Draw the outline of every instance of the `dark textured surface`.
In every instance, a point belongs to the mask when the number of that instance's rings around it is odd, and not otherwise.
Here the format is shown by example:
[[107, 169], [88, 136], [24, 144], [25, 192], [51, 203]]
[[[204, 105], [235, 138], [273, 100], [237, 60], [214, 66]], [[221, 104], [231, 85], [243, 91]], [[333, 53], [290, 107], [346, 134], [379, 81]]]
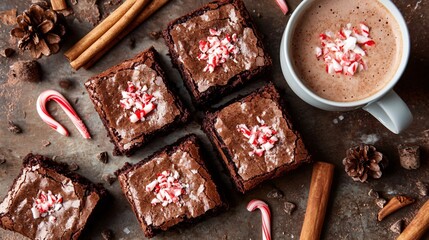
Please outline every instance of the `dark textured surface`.
[[[137, 54], [152, 45], [161, 53], [163, 62], [167, 64], [166, 73], [179, 88], [180, 95], [186, 98], [187, 106], [193, 105], [177, 71], [172, 69], [167, 56], [167, 49], [163, 39], [154, 40], [150, 33], [163, 30], [170, 21], [187, 13], [209, 1], [203, 0], [172, 0], [168, 4], [124, 40], [90, 70], [73, 71], [62, 54], [69, 47], [90, 30], [91, 26], [68, 17], [70, 32], [60, 53], [40, 60], [44, 76], [39, 84], [27, 83], [23, 84], [6, 82], [9, 65], [20, 59], [28, 59], [27, 55], [16, 54], [10, 58], [0, 58], [0, 155], [8, 161], [0, 166], [0, 190], [2, 199], [12, 182], [19, 172], [22, 157], [30, 151], [57, 157], [58, 161], [74, 161], [81, 167], [77, 172], [95, 182], [99, 182], [103, 174], [114, 172], [127, 161], [135, 163], [189, 132], [197, 133], [203, 141], [209, 158], [209, 168], [217, 169], [223, 188], [228, 194], [231, 205], [228, 211], [191, 227], [173, 230], [159, 235], [154, 239], [261, 239], [261, 223], [259, 212], [249, 213], [245, 208], [250, 199], [257, 198], [267, 201], [272, 211], [273, 239], [298, 239], [305, 212], [311, 173], [310, 166], [301, 168], [288, 175], [262, 185], [244, 195], [237, 193], [215, 155], [207, 139], [199, 129], [199, 124], [202, 114], [193, 110], [194, 121], [175, 133], [166, 135], [150, 143], [131, 158], [113, 156], [106, 165], [98, 161], [96, 155], [104, 150], [110, 152], [114, 149], [106, 136], [106, 132], [82, 84], [90, 77]], [[346, 112], [328, 112], [311, 107], [298, 98], [287, 85], [280, 71], [279, 54], [280, 39], [290, 15], [283, 16], [273, 0], [244, 0], [247, 7], [257, 27], [264, 36], [264, 42], [273, 61], [273, 70], [260, 79], [271, 79], [280, 89], [283, 96], [286, 100], [290, 115], [315, 160], [331, 162], [336, 165], [335, 179], [322, 235], [322, 239], [394, 239], [396, 235], [389, 230], [390, 225], [404, 217], [406, 225], [428, 197], [419, 197], [415, 181], [429, 182], [429, 85], [427, 81], [429, 65], [429, 2], [424, 0], [393, 0], [404, 15], [410, 30], [412, 46], [411, 57], [405, 73], [395, 88], [398, 93], [410, 107], [415, 119], [411, 127], [400, 135], [392, 134], [367, 113], [361, 110]], [[117, 239], [142, 239], [142, 231], [132, 211], [121, 192], [118, 181], [111, 186], [105, 186], [114, 196], [113, 201], [102, 211], [98, 212], [91, 229], [82, 235], [82, 239], [101, 239], [101, 232], [108, 228], [113, 230]], [[362, 184], [353, 182], [346, 174], [341, 163], [346, 151], [349, 147], [362, 141], [373, 144], [389, 157], [391, 164], [381, 179]], [[35, 104], [38, 94], [45, 89], [55, 89], [61, 91], [70, 101], [90, 129], [93, 140], [84, 140], [67, 117], [56, 104], [48, 104], [52, 115], [71, 132], [71, 137], [65, 137], [50, 129], [37, 115]], [[417, 202], [391, 215], [381, 222], [377, 222], [376, 216], [379, 209], [372, 198], [367, 193], [373, 187], [383, 198], [390, 198], [397, 194], [410, 195], [417, 198]], [[420, 169], [411, 171], [403, 169], [400, 165], [396, 146], [403, 143], [421, 145], [422, 156]], [[18, 7], [18, 12], [24, 11], [30, 0], [20, 1], [6, 0], [0, 2], [0, 11]], [[12, 27], [0, 24], [0, 48], [11, 47], [8, 30]], [[24, 133], [16, 135], [8, 131], [8, 119], [22, 127]], [[283, 211], [284, 201], [294, 202], [298, 208], [290, 216]], [[23, 239], [18, 235], [0, 229], [0, 239]], [[248, 93], [265, 83], [257, 80], [238, 93]], [[283, 199], [268, 198], [267, 194], [274, 189], [280, 189], [284, 195]], [[62, 90], [57, 83], [68, 78], [74, 83], [69, 90]], [[289, 8], [293, 11], [300, 1], [288, 0]], [[224, 102], [236, 97], [236, 93], [224, 98]], [[43, 140], [51, 141], [51, 146], [43, 147]], [[130, 48], [130, 38], [135, 40], [135, 48]], [[129, 234], [124, 233], [124, 229], [130, 230]]]

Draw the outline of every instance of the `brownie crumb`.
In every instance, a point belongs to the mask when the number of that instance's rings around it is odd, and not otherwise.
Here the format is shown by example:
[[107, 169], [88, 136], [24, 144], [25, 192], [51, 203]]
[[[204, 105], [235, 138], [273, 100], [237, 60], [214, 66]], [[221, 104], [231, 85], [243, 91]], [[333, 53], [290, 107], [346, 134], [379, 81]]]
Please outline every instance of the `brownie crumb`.
[[36, 61], [33, 60], [29, 61], [19, 61], [10, 66], [10, 71], [9, 69], [8, 77], [9, 81], [13, 82], [13, 83], [22, 81], [25, 82], [32, 82], [36, 83], [41, 81], [41, 77], [42, 73], [39, 63]]
[[377, 198], [375, 201], [376, 205], [380, 208], [382, 209], [385, 205], [387, 201], [385, 199], [381, 198]]
[[103, 239], [104, 240], [113, 240], [114, 238], [114, 234], [112, 230], [108, 229], [107, 229], [103, 231], [102, 231], [101, 235]]
[[43, 143], [43, 147], [47, 147], [52, 143], [46, 140], [43, 140], [42, 143]]
[[7, 58], [11, 57], [15, 52], [15, 50], [11, 48], [8, 48], [1, 50], [0, 55]]
[[97, 155], [97, 159], [101, 162], [105, 164], [109, 163], [108, 162], [108, 154], [105, 150], [105, 152], [102, 152]]
[[2, 157], [0, 157], [0, 165], [4, 164], [5, 162], [6, 164], [6, 159]]
[[423, 196], [427, 196], [428, 194], [428, 188], [426, 184], [421, 181], [417, 181], [416, 184], [416, 186], [418, 190], [419, 195]]
[[102, 177], [102, 179], [110, 185], [111, 185], [116, 181], [117, 177], [115, 175], [111, 174], [103, 174]]
[[370, 191], [368, 193], [369, 196], [375, 198], [379, 198], [379, 193], [373, 189], [370, 189]]
[[395, 233], [398, 234], [400, 234], [402, 232], [403, 224], [403, 220], [401, 219], [397, 221], [391, 225], [390, 230]]
[[420, 147], [418, 146], [406, 145], [402, 145], [402, 144], [398, 146], [399, 157], [400, 159], [400, 163], [402, 167], [409, 170], [418, 169], [420, 166]]
[[155, 40], [158, 40], [162, 35], [161, 31], [152, 31], [150, 34], [151, 38]]
[[73, 162], [69, 164], [69, 170], [71, 171], [75, 171], [79, 170], [79, 165]]
[[59, 82], [59, 86], [63, 89], [66, 90], [70, 90], [68, 89], [72, 88], [73, 84], [73, 82], [69, 80], [64, 79], [66, 80], [62, 80]]
[[271, 191], [267, 194], [267, 198], [272, 199], [280, 199], [284, 197], [284, 195], [282, 191], [278, 189], [275, 189]]
[[134, 49], [136, 46], [136, 42], [135, 38], [130, 38], [128, 44], [130, 49]]
[[293, 203], [285, 201], [284, 204], [284, 209], [283, 207], [284, 212], [288, 214], [289, 215], [291, 215], [294, 211], [296, 209], [296, 205]]
[[22, 133], [22, 129], [17, 125], [15, 124], [11, 121], [9, 121], [9, 123], [8, 130], [13, 133], [16, 134]]

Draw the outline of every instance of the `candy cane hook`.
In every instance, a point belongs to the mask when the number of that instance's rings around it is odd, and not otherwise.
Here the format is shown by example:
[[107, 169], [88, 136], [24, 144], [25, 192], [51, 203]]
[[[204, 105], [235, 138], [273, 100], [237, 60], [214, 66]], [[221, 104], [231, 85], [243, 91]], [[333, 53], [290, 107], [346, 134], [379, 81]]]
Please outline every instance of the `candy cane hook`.
[[42, 120], [46, 123], [52, 128], [61, 134], [65, 136], [69, 135], [68, 131], [59, 123], [55, 120], [52, 117], [48, 112], [46, 108], [46, 103], [52, 100], [58, 103], [68, 116], [84, 138], [89, 140], [91, 137], [85, 125], [79, 117], [73, 108], [64, 96], [58, 92], [53, 90], [46, 90], [39, 95], [36, 106], [37, 107], [37, 111]]
[[252, 200], [248, 203], [247, 208], [247, 210], [251, 212], [255, 210], [255, 209], [259, 209], [261, 211], [262, 219], [262, 239], [265, 240], [271, 240], [271, 215], [269, 207], [266, 203], [260, 200]]

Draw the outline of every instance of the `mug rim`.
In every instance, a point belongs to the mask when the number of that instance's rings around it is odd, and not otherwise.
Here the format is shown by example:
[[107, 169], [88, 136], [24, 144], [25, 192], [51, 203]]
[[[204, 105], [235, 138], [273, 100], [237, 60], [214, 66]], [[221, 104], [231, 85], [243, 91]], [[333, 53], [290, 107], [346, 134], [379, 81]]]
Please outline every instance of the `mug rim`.
[[376, 0], [380, 3], [388, 10], [397, 22], [401, 31], [402, 43], [402, 55], [397, 69], [391, 80], [380, 90], [374, 94], [366, 98], [355, 101], [345, 102], [339, 102], [326, 99], [316, 94], [305, 85], [300, 79], [296, 73], [291, 60], [292, 58], [290, 49], [291, 47], [291, 38], [294, 36], [292, 31], [296, 27], [303, 12], [305, 12], [306, 8], [316, 0], [305, 0], [298, 5], [298, 6], [292, 14], [285, 29], [284, 36], [281, 41], [284, 48], [279, 49], [284, 52], [286, 62], [286, 66], [293, 79], [299, 86], [303, 90], [312, 98], [321, 103], [331, 106], [343, 108], [352, 108], [361, 106], [375, 101], [379, 99], [387, 93], [394, 87], [401, 77], [407, 65], [410, 53], [410, 38], [408, 29], [405, 20], [403, 16], [395, 4], [388, 0]]

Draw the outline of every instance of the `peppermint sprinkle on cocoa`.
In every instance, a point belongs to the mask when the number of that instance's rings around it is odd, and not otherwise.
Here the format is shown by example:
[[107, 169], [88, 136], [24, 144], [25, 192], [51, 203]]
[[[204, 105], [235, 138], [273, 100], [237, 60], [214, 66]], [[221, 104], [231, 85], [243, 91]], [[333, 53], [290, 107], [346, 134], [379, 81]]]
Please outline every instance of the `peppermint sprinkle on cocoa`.
[[[203, 72], [207, 72], [213, 73], [216, 67], [220, 66], [224, 63], [229, 59], [231, 59], [236, 63], [235, 56], [239, 53], [239, 49], [234, 45], [237, 41], [237, 34], [230, 35], [226, 33], [223, 38], [220, 38], [222, 31], [211, 28], [209, 30], [209, 35], [206, 40], [199, 40], [199, 48], [200, 52], [197, 59], [201, 61], [206, 61], [206, 65], [203, 70]], [[227, 67], [223, 70], [227, 72]]]
[[252, 146], [253, 151], [249, 152], [249, 156], [253, 156], [256, 155], [260, 157], [264, 155], [266, 151], [268, 151], [272, 149], [278, 141], [277, 135], [277, 131], [273, 129], [273, 127], [266, 125], [264, 119], [263, 121], [260, 117], [256, 117], [259, 124], [254, 126], [250, 129], [244, 124], [237, 125], [237, 130], [242, 133], [245, 138], [248, 139], [248, 143]]
[[122, 98], [120, 102], [121, 107], [127, 110], [131, 110], [131, 114], [129, 118], [132, 123], [135, 123], [139, 121], [145, 121], [145, 117], [156, 108], [157, 105], [153, 102], [157, 100], [154, 96], [148, 93], [148, 88], [145, 84], [143, 87], [139, 81], [135, 83], [128, 81], [128, 85], [126, 91], [122, 91]]
[[34, 219], [37, 219], [41, 217], [43, 218], [47, 216], [49, 216], [49, 221], [51, 222], [55, 222], [56, 218], [53, 216], [51, 214], [61, 209], [62, 207], [63, 199], [61, 195], [62, 194], [53, 194], [50, 190], [46, 193], [45, 191], [39, 191], [38, 195], [36, 199], [34, 199], [33, 206], [31, 209], [32, 214]]
[[375, 41], [370, 36], [370, 28], [363, 23], [360, 23], [358, 28], [349, 23], [335, 34], [329, 31], [325, 33], [320, 34], [320, 39], [321, 47], [316, 47], [316, 57], [319, 59], [323, 59], [325, 63], [327, 73], [332, 74], [338, 73], [339, 74], [343, 74], [347, 76], [352, 76], [360, 71], [367, 70], [367, 66], [363, 58], [367, 55], [367, 49], [370, 47], [375, 46]]
[[148, 192], [153, 192], [156, 196], [151, 200], [151, 204], [155, 205], [160, 203], [164, 207], [171, 203], [175, 203], [181, 206], [180, 199], [181, 195], [185, 194], [188, 187], [188, 185], [181, 183], [179, 179], [180, 177], [178, 172], [174, 170], [170, 171], [167, 170], [157, 174], [157, 178], [147, 185], [144, 189]]

